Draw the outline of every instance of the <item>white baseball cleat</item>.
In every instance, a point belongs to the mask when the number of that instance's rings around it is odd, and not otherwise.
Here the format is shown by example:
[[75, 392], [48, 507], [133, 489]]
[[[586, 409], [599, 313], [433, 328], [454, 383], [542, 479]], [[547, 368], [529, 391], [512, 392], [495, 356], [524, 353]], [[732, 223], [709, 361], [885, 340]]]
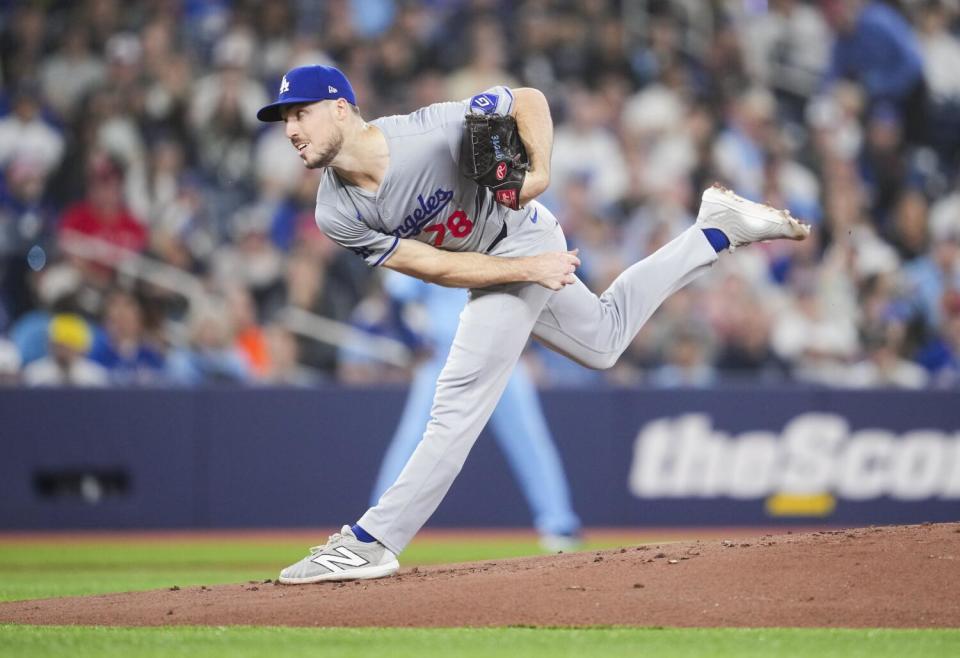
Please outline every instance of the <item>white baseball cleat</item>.
[[760, 241], [779, 239], [804, 240], [810, 233], [810, 226], [793, 218], [787, 210], [781, 210], [748, 200], [717, 184], [715, 184], [703, 193], [696, 224], [700, 229], [713, 228], [718, 229], [724, 233], [730, 242], [730, 252], [737, 247]]
[[331, 535], [325, 545], [312, 547], [308, 556], [281, 571], [279, 581], [283, 584], [304, 584], [327, 581], [338, 581], [381, 578], [395, 574], [399, 568], [397, 556], [379, 542], [362, 542], [356, 538], [350, 527], [345, 525], [340, 532]]

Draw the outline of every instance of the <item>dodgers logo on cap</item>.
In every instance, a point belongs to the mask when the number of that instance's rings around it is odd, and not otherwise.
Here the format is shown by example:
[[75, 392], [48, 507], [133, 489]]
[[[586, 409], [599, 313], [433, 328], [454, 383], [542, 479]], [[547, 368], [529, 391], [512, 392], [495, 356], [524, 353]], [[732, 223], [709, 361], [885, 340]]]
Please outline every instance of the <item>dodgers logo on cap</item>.
[[329, 66], [314, 65], [293, 68], [282, 77], [276, 101], [260, 109], [257, 114], [258, 119], [265, 122], [282, 121], [280, 110], [283, 106], [343, 98], [353, 105], [357, 105], [354, 91], [346, 77], [339, 69]]

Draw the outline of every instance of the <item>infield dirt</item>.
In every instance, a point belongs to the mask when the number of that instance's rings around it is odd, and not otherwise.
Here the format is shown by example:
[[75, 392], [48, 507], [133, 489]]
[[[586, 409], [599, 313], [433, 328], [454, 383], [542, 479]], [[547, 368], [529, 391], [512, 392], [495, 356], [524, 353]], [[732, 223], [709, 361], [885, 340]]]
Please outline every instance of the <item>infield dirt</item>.
[[602, 625], [705, 627], [960, 627], [960, 523], [868, 528], [636, 546], [604, 551], [407, 569], [395, 577], [376, 581], [289, 586], [263, 582], [6, 603], [0, 604], [0, 622], [137, 626], [186, 625], [389, 626], [441, 627], [527, 625], [538, 626], [579, 626]]

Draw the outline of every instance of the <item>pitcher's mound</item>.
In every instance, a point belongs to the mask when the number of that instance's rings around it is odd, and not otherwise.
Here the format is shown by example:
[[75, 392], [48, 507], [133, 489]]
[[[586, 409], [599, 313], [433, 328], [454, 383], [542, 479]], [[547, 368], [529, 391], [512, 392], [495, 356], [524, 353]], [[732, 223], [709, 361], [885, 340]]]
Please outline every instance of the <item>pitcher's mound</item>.
[[411, 626], [455, 626], [556, 625], [709, 626], [960, 627], [960, 523], [819, 532], [641, 546], [604, 551], [402, 570], [400, 575], [385, 580], [291, 586], [264, 583], [202, 587], [0, 604], [0, 622], [39, 624], [166, 625]]

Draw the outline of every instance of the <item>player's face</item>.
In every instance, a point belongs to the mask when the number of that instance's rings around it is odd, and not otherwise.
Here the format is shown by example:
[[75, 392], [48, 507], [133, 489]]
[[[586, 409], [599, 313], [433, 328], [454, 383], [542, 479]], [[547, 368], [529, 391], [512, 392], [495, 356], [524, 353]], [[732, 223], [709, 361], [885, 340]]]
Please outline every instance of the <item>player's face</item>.
[[286, 135], [298, 152], [306, 167], [311, 169], [329, 166], [340, 152], [343, 144], [343, 132], [336, 121], [329, 102], [317, 102], [313, 103], [293, 105], [282, 110], [285, 124]]

